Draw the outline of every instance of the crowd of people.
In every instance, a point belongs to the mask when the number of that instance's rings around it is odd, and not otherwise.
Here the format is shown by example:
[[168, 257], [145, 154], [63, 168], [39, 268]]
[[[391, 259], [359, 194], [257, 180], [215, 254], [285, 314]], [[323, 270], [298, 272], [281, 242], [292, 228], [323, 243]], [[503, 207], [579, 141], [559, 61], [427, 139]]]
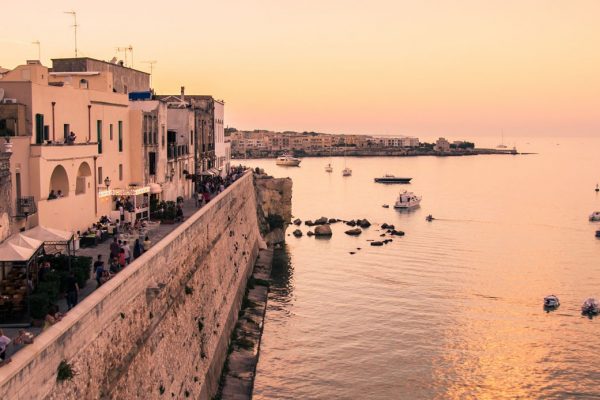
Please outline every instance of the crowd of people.
[[150, 248], [151, 242], [147, 234], [142, 241], [136, 239], [131, 249], [128, 240], [120, 240], [115, 236], [109, 248], [108, 266], [105, 262], [102, 254], [98, 254], [96, 260], [93, 265], [93, 271], [95, 279], [97, 283], [97, 287], [99, 287], [115, 275], [121, 271], [135, 259], [140, 257], [146, 251]]
[[223, 191], [240, 177], [245, 172], [245, 167], [241, 166], [231, 168], [229, 172], [225, 177], [217, 176], [204, 177], [203, 181], [198, 186], [197, 192], [195, 193], [196, 207], [201, 207], [207, 204], [210, 200]]

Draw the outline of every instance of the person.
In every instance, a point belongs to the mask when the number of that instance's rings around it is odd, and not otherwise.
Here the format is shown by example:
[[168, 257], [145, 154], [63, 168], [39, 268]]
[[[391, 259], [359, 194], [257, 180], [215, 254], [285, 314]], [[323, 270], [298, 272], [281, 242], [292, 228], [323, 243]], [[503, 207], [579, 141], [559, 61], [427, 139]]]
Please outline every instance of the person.
[[143, 248], [144, 252], [148, 251], [150, 249], [151, 243], [151, 242], [148, 235], [146, 235], [143, 244]]
[[200, 197], [200, 193], [196, 192], [194, 192], [194, 196], [195, 204], [196, 208], [199, 208], [201, 204], [200, 204], [201, 202]]
[[121, 270], [117, 257], [113, 257], [115, 258], [112, 258], [109, 269], [110, 274], [116, 274]]
[[45, 274], [51, 270], [49, 261], [44, 261], [41, 266], [38, 272], [38, 280], [41, 281], [44, 279]]
[[4, 333], [2, 329], [0, 329], [0, 365], [4, 365], [6, 363], [10, 362], [10, 359], [7, 359], [7, 355], [6, 354], [8, 346], [11, 342], [10, 338], [4, 335]]
[[62, 191], [63, 190], [58, 190], [57, 195], [56, 194], [57, 198], [61, 198], [64, 197]]
[[129, 246], [127, 241], [123, 241], [123, 245], [122, 248], [124, 252], [125, 256], [125, 260], [126, 264], [129, 264], [131, 261], [131, 250]]
[[97, 283], [97, 287], [100, 287], [104, 282], [104, 273], [105, 271], [104, 264], [103, 262], [99, 264], [98, 264], [95, 270], [95, 275]]
[[75, 143], [76, 137], [75, 133], [72, 130], [69, 135], [68, 135], [66, 139], [66, 143], [69, 145], [73, 145]]
[[210, 201], [210, 194], [208, 190], [206, 190], [203, 195], [205, 205], [206, 204]]
[[71, 271], [68, 276], [66, 280], [66, 297], [68, 310], [70, 310], [77, 305], [78, 301], [79, 288], [77, 280], [75, 277], [74, 272]]
[[58, 306], [54, 305], [51, 305], [47, 315], [46, 315], [43, 329], [45, 330], [47, 328], [53, 325], [61, 320], [63, 316], [58, 310]]
[[58, 199], [57, 198], [57, 196], [54, 190], [51, 190], [49, 196], [48, 195], [48, 200]]
[[177, 205], [176, 214], [176, 221], [183, 221], [184, 219], [183, 209], [182, 208], [180, 204]]
[[72, 245], [73, 251], [76, 251], [80, 249], [80, 242], [81, 232], [78, 230], [73, 236], [73, 243]]
[[141, 256], [142, 252], [143, 252], [141, 243], [140, 242], [139, 238], [135, 240], [133, 251], [134, 260]]
[[19, 329], [18, 333], [19, 333], [17, 337], [13, 340], [13, 344], [16, 345], [24, 345], [31, 344], [34, 342], [33, 335], [25, 330], [26, 329]]
[[93, 267], [93, 272], [95, 273], [98, 267], [103, 267], [104, 263], [104, 262], [102, 259], [102, 255], [100, 254], [97, 255], [97, 260], [94, 262]]
[[125, 251], [122, 247], [118, 255], [118, 262], [122, 270], [126, 265], [126, 262]]
[[120, 245], [119, 245], [117, 237], [115, 237], [114, 236], [113, 241], [110, 245], [110, 258], [117, 257], [120, 249]]

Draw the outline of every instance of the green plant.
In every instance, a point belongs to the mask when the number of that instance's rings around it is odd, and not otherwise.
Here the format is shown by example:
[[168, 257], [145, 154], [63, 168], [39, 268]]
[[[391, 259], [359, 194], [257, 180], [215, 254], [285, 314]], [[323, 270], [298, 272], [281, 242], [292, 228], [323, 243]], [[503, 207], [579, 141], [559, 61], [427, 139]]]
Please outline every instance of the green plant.
[[61, 382], [66, 380], [70, 380], [74, 377], [75, 373], [73, 369], [69, 363], [65, 360], [62, 360], [59, 365], [57, 371], [57, 382]]
[[45, 293], [47, 296], [49, 301], [53, 302], [57, 300], [59, 294], [60, 288], [58, 282], [52, 281], [42, 281], [38, 283], [36, 290], [37, 293]]
[[35, 293], [29, 296], [30, 314], [35, 319], [44, 319], [48, 312], [50, 303], [47, 293]]

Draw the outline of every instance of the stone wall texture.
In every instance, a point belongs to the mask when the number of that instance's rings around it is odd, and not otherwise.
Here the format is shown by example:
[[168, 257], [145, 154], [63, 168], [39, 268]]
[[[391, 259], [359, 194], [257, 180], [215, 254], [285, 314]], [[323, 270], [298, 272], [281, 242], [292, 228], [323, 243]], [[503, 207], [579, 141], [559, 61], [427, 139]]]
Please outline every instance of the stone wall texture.
[[[257, 218], [257, 197], [252, 174], [248, 173], [240, 179], [115, 277], [86, 298], [59, 323], [44, 331], [36, 340], [13, 357], [13, 362], [0, 369], [0, 399], [185, 399], [209, 399], [216, 392], [222, 366], [226, 357], [230, 333], [235, 325], [246, 284], [258, 252], [260, 237]], [[62, 359], [66, 360], [76, 374], [71, 380], [57, 382], [57, 369]]]
[[10, 153], [6, 153], [0, 152], [0, 243], [8, 237], [11, 233], [11, 216], [14, 214], [11, 206], [13, 202], [12, 195], [12, 188], [10, 168]]

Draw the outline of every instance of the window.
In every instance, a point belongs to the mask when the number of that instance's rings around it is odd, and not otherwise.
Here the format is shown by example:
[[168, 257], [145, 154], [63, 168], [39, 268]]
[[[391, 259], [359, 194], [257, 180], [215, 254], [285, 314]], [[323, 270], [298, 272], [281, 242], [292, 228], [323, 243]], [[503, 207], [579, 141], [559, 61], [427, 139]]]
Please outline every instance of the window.
[[36, 144], [42, 144], [44, 141], [44, 115], [42, 114], [36, 114], [35, 117], [35, 124], [36, 140]]
[[162, 146], [164, 149], [165, 145], [165, 127], [166, 126], [162, 125]]
[[98, 180], [98, 185], [103, 185], [102, 167], [98, 167], [98, 176], [97, 174]]
[[64, 137], [65, 143], [70, 133], [70, 124], [64, 124]]
[[49, 125], [44, 125], [43, 130], [43, 140], [49, 140]]
[[148, 153], [149, 157], [149, 175], [156, 175], [156, 153], [154, 152], [150, 152]]
[[194, 139], [193, 131], [191, 129], [190, 131], [190, 143], [192, 146], [194, 142], [193, 138]]
[[122, 152], [123, 150], [123, 123], [122, 121], [118, 121], [118, 142], [119, 152]]
[[80, 81], [80, 85], [79, 85], [81, 89], [88, 89], [88, 81], [85, 79], [81, 79]]
[[113, 138], [113, 124], [109, 124], [109, 138], [112, 142]]
[[121, 164], [119, 164], [119, 180], [122, 181], [123, 179], [123, 165]]
[[102, 122], [101, 120], [97, 120], [97, 133], [98, 153], [101, 154], [102, 154]]

